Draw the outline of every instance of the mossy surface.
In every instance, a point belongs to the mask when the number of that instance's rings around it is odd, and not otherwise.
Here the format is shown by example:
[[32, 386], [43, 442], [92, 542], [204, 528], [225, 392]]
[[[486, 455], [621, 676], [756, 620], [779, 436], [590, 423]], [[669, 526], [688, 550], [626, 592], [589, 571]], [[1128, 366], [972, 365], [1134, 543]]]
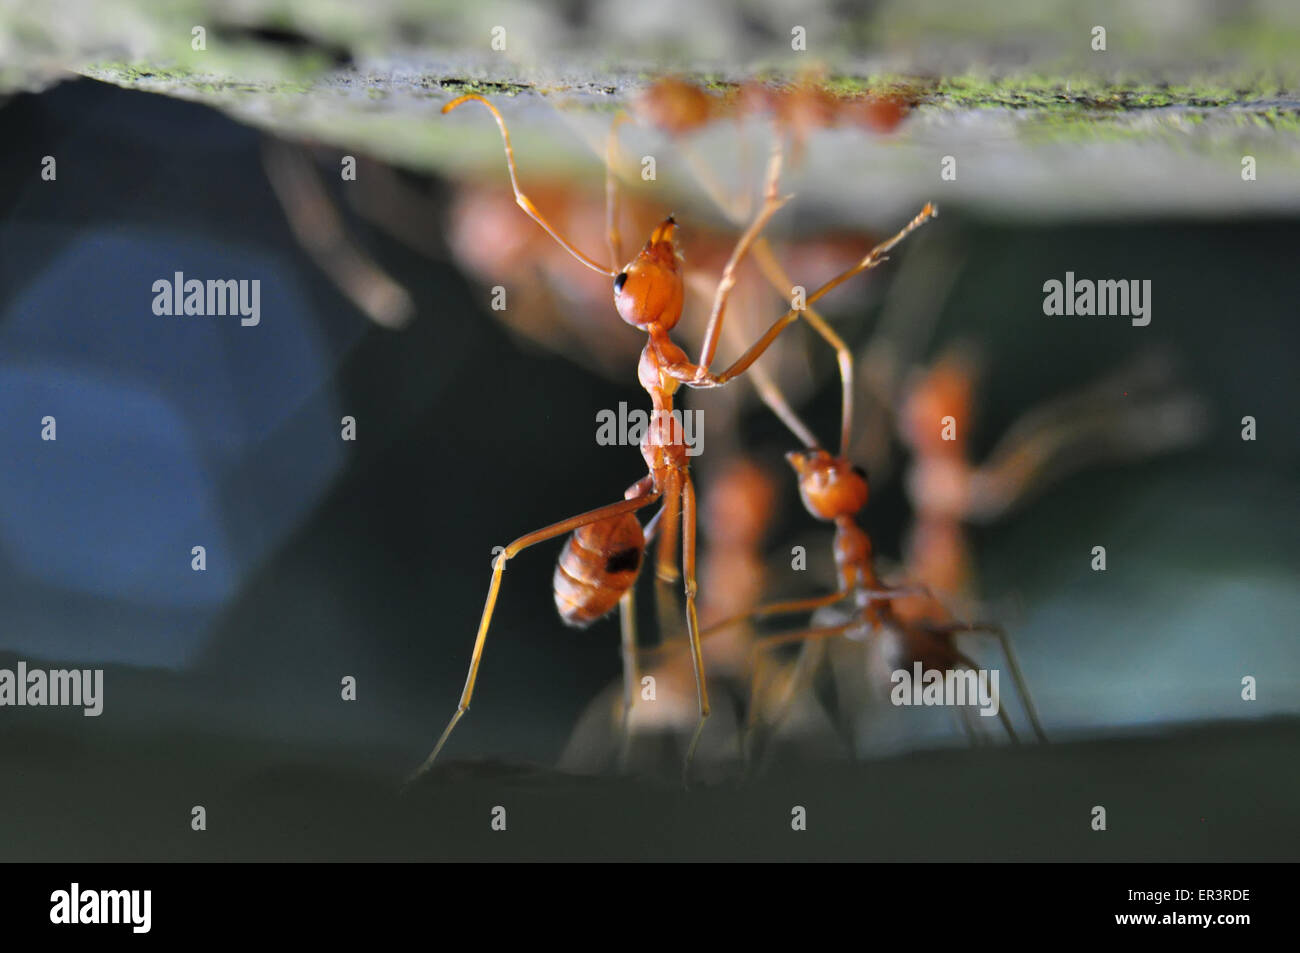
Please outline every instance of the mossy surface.
[[[973, 74], [937, 77], [896, 74], [833, 74], [812, 80], [837, 98], [853, 100], [876, 95], [900, 95], [912, 101], [917, 112], [940, 114], [938, 121], [955, 121], [963, 114], [993, 111], [1014, 113], [1027, 143], [1107, 138], [1140, 139], [1172, 131], [1186, 136], [1209, 126], [1219, 133], [1236, 129], [1266, 129], [1291, 136], [1300, 131], [1300, 97], [1276, 79], [1262, 76], [1209, 78], [1186, 82], [1116, 81], [1081, 75], [1058, 77], [1034, 73], [996, 77]], [[654, 80], [648, 72], [540, 84], [523, 78], [456, 75], [445, 70], [430, 70], [397, 82], [381, 75], [348, 70], [277, 79], [250, 79], [200, 72], [183, 66], [104, 62], [82, 67], [84, 75], [119, 85], [224, 103], [249, 96], [270, 98], [323, 97], [360, 88], [370, 104], [392, 102], [404, 92], [421, 98], [475, 94], [496, 98], [513, 98], [525, 95], [563, 98], [565, 107], [609, 112], [625, 107], [636, 91]], [[725, 99], [739, 89], [741, 81], [716, 73], [680, 74]], [[753, 79], [775, 89], [790, 88], [804, 78], [769, 70], [757, 73]]]

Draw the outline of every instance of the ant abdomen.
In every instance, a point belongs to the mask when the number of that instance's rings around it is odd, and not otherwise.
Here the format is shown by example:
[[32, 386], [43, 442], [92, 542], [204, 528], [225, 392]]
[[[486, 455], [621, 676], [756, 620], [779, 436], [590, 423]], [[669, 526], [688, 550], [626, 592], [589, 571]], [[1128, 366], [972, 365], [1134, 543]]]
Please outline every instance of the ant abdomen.
[[582, 526], [569, 536], [558, 561], [553, 580], [556, 607], [563, 621], [570, 626], [585, 627], [603, 617], [616, 607], [620, 599], [634, 584], [638, 576], [646, 541], [641, 524], [632, 513], [625, 514]]

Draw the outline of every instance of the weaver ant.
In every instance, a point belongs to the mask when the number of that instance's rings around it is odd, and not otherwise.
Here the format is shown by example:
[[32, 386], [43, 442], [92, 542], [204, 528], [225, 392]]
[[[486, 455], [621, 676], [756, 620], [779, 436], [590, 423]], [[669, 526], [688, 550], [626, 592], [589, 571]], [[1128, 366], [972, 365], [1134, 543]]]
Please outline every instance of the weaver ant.
[[[857, 641], [887, 637], [893, 641], [894, 668], [908, 668], [918, 661], [925, 670], [978, 669], [978, 665], [956, 645], [957, 634], [982, 631], [997, 635], [1033, 729], [1041, 741], [1046, 739], [1006, 632], [997, 624], [957, 622], [936, 602], [925, 584], [886, 586], [876, 573], [871, 539], [856, 519], [869, 497], [867, 473], [850, 462], [848, 453], [852, 432], [852, 360], [847, 348], [813, 310], [804, 315], [837, 350], [843, 391], [839, 455], [827, 452], [772, 383], [760, 390], [760, 396], [807, 448], [786, 455], [796, 473], [802, 502], [813, 517], [835, 524], [833, 550], [838, 580], [837, 591], [820, 596], [774, 603], [739, 613], [710, 627], [702, 636], [706, 638], [740, 622], [771, 616], [815, 611], [852, 600], [851, 614], [841, 623], [817, 626], [759, 639], [750, 695], [750, 737], [757, 735], [761, 708], [762, 660], [775, 647], [798, 642], [802, 647], [785, 695], [771, 726], [777, 728], [801, 684], [810, 679], [821, 661], [819, 647], [824, 639], [844, 635]], [[894, 609], [897, 600], [919, 596], [926, 598], [933, 612], [925, 619], [907, 618]], [[790, 287], [789, 279], [764, 247], [754, 253], [775, 286]], [[1019, 742], [1007, 712], [999, 705], [998, 714], [1013, 744]]]
[[[710, 371], [738, 266], [774, 213], [791, 198], [777, 194], [782, 152], [776, 142], [766, 171], [763, 206], [738, 240], [718, 284], [698, 361], [692, 362], [668, 334], [680, 319], [685, 297], [674, 217], [669, 216], [656, 227], [639, 253], [624, 268], [606, 267], [582, 252], [550, 224], [520, 187], [506, 122], [494, 105], [480, 96], [464, 95], [444, 105], [443, 115], [470, 101], [480, 102], [492, 113], [501, 133], [511, 182], [519, 207], [584, 266], [613, 279], [614, 305], [622, 320], [648, 335], [638, 368], [638, 380], [649, 394], [656, 413], [640, 447], [649, 472], [624, 492], [624, 499], [520, 536], [497, 556], [465, 683], [458, 706], [435, 746], [411, 780], [428, 771], [470, 705], [502, 577], [509, 560], [531, 546], [570, 533], [554, 575], [555, 601], [564, 622], [585, 627], [620, 606], [626, 670], [634, 667], [635, 647], [632, 595], [646, 545], [657, 536], [656, 576], [666, 582], [684, 581], [687, 629], [696, 684], [698, 719], [683, 769], [687, 778], [696, 745], [710, 712], [696, 608], [696, 500], [682, 433], [670, 416], [677, 387], [709, 388], [722, 386], [746, 371], [802, 312], [791, 308], [734, 363], [719, 375]], [[809, 304], [850, 278], [881, 263], [890, 249], [935, 213], [928, 204], [903, 230], [808, 296]], [[608, 239], [613, 262], [621, 261], [612, 176], [607, 165]], [[663, 504], [644, 530], [634, 513], [661, 500]], [[625, 713], [630, 707], [635, 671], [625, 673]], [[679, 535], [682, 549], [680, 575], [675, 555]]]

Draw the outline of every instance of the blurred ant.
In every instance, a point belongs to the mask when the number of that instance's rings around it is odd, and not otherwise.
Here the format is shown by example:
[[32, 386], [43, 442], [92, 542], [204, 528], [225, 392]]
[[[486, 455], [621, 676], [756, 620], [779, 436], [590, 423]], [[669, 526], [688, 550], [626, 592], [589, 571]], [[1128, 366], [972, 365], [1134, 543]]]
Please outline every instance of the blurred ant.
[[[973, 588], [974, 569], [967, 540], [968, 524], [989, 524], [1045, 486], [1096, 462], [1136, 459], [1189, 445], [1203, 432], [1203, 407], [1193, 394], [1169, 389], [1170, 367], [1154, 355], [1142, 358], [1083, 390], [1047, 403], [1017, 419], [980, 464], [971, 460], [969, 440], [977, 362], [966, 350], [953, 348], [924, 370], [913, 374], [901, 401], [898, 430], [914, 457], [905, 474], [905, 487], [917, 517], [906, 543], [905, 561], [910, 575], [925, 582], [940, 597], [968, 596]], [[923, 598], [901, 602], [896, 609], [907, 618], [926, 619], [936, 615], [936, 604]]]
[[633, 103], [634, 113], [644, 125], [656, 127], [675, 137], [684, 136], [701, 128], [728, 110], [729, 103], [721, 97], [715, 96], [690, 81], [673, 76], [661, 77], [637, 94]]
[[788, 138], [792, 164], [800, 166], [810, 135], [819, 130], [850, 124], [880, 134], [890, 133], [901, 123], [918, 98], [914, 93], [897, 90], [842, 96], [827, 90], [825, 69], [804, 70], [794, 82], [782, 85], [751, 80], [717, 94], [681, 77], [663, 76], [637, 94], [632, 109], [642, 124], [657, 128], [675, 140], [681, 153], [701, 187], [732, 220], [748, 217], [747, 196], [730, 199], [724, 186], [686, 142], [689, 136], [726, 117], [739, 124], [754, 117], [767, 116], [780, 134]]
[[[799, 319], [801, 311], [791, 308], [731, 366], [718, 375], [710, 371], [738, 266], [772, 216], [790, 199], [776, 192], [783, 157], [778, 140], [774, 146], [765, 178], [762, 208], [738, 240], [718, 283], [699, 360], [693, 363], [668, 335], [680, 318], [685, 297], [674, 218], [670, 216], [656, 227], [640, 252], [621, 270], [601, 264], [581, 251], [552, 226], [520, 188], [507, 126], [496, 106], [480, 96], [467, 95], [445, 104], [443, 115], [470, 101], [480, 102], [492, 113], [501, 133], [511, 182], [518, 206], [585, 267], [613, 279], [614, 305], [623, 320], [649, 336], [638, 367], [638, 380], [650, 395], [655, 414], [640, 447], [649, 473], [627, 489], [622, 500], [555, 523], [514, 540], [496, 558], [466, 680], [457, 708], [432, 751], [410, 780], [429, 770], [470, 704], [504, 570], [509, 560], [533, 545], [570, 533], [554, 576], [555, 601], [561, 617], [568, 625], [587, 626], [620, 605], [624, 616], [623, 634], [626, 663], [632, 664], [636, 645], [630, 601], [648, 539], [658, 536], [656, 575], [666, 582], [684, 578], [687, 629], [696, 684], [698, 719], [682, 772], [687, 779], [696, 745], [710, 712], [696, 608], [696, 500], [682, 430], [671, 415], [675, 390], [682, 385], [694, 388], [720, 387], [749, 369], [788, 325]], [[934, 214], [929, 204], [901, 232], [808, 296], [810, 304], [854, 275], [879, 265], [887, 251]], [[607, 167], [608, 238], [614, 261], [621, 260], [610, 172]], [[661, 500], [663, 504], [644, 531], [634, 513]], [[625, 714], [630, 708], [634, 672], [625, 677]], [[675, 555], [679, 532], [682, 547], [680, 576]]]
[[817, 130], [846, 125], [855, 125], [879, 134], [892, 132], [903, 120], [913, 104], [913, 99], [899, 92], [873, 93], [849, 97], [836, 95], [826, 89], [826, 77], [823, 70], [808, 70], [789, 86], [775, 87], [752, 81], [742, 85], [738, 96], [741, 111], [749, 114], [768, 113], [791, 135], [793, 161], [800, 161], [808, 139]]

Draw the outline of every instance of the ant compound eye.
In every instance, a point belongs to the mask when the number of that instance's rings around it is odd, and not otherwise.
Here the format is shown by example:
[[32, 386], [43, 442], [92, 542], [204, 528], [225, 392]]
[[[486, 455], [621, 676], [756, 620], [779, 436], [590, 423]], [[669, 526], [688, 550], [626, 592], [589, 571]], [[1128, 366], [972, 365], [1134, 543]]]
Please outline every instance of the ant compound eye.
[[619, 274], [615, 279], [614, 284], [614, 288], [616, 292], [621, 292], [628, 278], [628, 273], [625, 271]]
[[868, 480], [868, 475], [866, 471], [863, 467], [859, 466], [853, 466], [852, 471], [864, 480]]

